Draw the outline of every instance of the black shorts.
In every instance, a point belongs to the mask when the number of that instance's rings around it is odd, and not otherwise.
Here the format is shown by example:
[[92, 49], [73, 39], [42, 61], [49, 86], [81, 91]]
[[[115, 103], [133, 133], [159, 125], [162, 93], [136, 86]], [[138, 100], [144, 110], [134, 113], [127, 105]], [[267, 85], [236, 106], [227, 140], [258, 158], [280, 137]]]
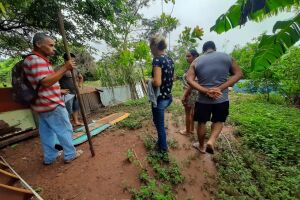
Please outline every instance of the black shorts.
[[212, 122], [225, 122], [227, 117], [229, 113], [229, 101], [227, 101], [222, 103], [216, 104], [207, 104], [196, 102], [195, 106], [194, 117], [194, 121], [203, 122], [211, 121]]

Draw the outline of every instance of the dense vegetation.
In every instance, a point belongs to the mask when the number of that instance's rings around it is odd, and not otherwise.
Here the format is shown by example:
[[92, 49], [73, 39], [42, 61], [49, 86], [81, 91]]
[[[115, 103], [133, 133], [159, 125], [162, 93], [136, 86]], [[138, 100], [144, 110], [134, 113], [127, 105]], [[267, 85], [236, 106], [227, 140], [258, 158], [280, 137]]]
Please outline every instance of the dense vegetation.
[[295, 108], [280, 104], [284, 101], [278, 100], [278, 97], [272, 98], [273, 102], [267, 102], [258, 95], [233, 94], [231, 106], [229, 123], [236, 126], [236, 136], [240, 138], [239, 142], [231, 140], [232, 150], [228, 145], [227, 141], [221, 136], [219, 147], [220, 152], [215, 157], [219, 171], [219, 191], [217, 195], [217, 199], [299, 199], [299, 184], [300, 180], [299, 161], [300, 150], [299, 146], [300, 138], [300, 131], [299, 127], [300, 123], [300, 110]]
[[244, 77], [247, 81], [240, 85], [240, 87], [245, 87], [248, 92], [259, 92], [264, 94], [267, 100], [269, 97], [270, 93], [275, 92], [282, 95], [286, 100], [288, 102], [292, 102], [300, 96], [300, 47], [296, 46], [289, 49], [285, 55], [283, 56], [268, 68], [262, 71], [258, 71], [252, 70], [251, 65], [251, 59], [254, 55], [258, 47], [258, 43], [255, 41], [251, 43], [248, 43], [244, 46], [236, 46], [231, 54], [233, 58], [235, 58], [241, 67], [244, 73]]
[[[296, 14], [292, 19], [275, 22], [273, 29], [273, 34], [264, 34], [243, 46], [236, 46], [231, 54], [237, 61], [243, 70], [246, 81], [238, 85], [248, 92], [256, 92], [252, 94], [233, 94], [229, 122], [236, 127], [235, 134], [236, 138], [229, 141], [221, 135], [218, 146], [218, 152], [214, 158], [217, 164], [219, 186], [216, 199], [300, 199], [300, 175], [299, 171], [300, 139], [300, 111], [294, 105], [300, 105], [300, 46], [296, 45], [300, 38], [300, 28], [299, 0], [262, 0], [258, 1], [248, 0], [238, 0], [228, 11], [219, 17], [210, 31], [221, 33], [244, 24], [249, 20], [259, 21], [282, 11], [291, 10]], [[28, 53], [31, 47], [30, 42], [32, 35], [38, 31], [48, 31], [57, 41], [57, 48], [58, 56], [51, 58], [55, 66], [62, 62], [61, 56], [64, 51], [57, 27], [57, 11], [62, 8], [65, 19], [65, 26], [71, 51], [77, 55], [78, 68], [87, 81], [97, 80], [97, 84], [108, 87], [129, 84], [134, 98], [136, 98], [135, 84], [148, 78], [151, 74], [151, 55], [147, 40], [150, 35], [159, 32], [166, 36], [178, 27], [180, 22], [173, 16], [162, 11], [161, 15], [151, 19], [143, 16], [141, 10], [151, 4], [152, 0], [112, 0], [95, 0], [81, 1], [51, 0], [47, 1], [39, 0], [5, 0], [0, 2], [0, 44], [1, 58], [5, 58], [0, 61], [0, 87], [10, 86], [11, 79], [10, 75], [12, 66], [20, 59], [20, 55]], [[149, 137], [145, 139], [145, 146], [148, 150], [147, 160], [155, 172], [155, 177], [151, 177], [143, 168], [131, 149], [127, 153], [128, 160], [137, 165], [140, 172], [141, 187], [137, 189], [129, 188], [135, 199], [175, 199], [171, 187], [182, 182], [183, 178], [175, 161], [164, 163], [153, 152], [153, 138]], [[186, 50], [196, 48], [204, 33], [200, 26], [184, 28], [172, 50], [168, 48], [168, 54], [175, 60], [175, 75], [180, 78], [188, 67], [185, 57]], [[114, 108], [132, 112], [129, 118], [119, 123], [119, 128], [137, 129], [141, 127], [143, 122], [151, 119], [151, 113], [147, 104], [147, 99], [129, 101], [124, 105]], [[96, 61], [91, 55], [100, 53], [95, 48], [91, 48], [91, 42], [105, 42], [109, 50], [106, 54], [102, 54], [101, 59]], [[183, 108], [179, 102], [168, 109], [173, 113], [174, 120], [178, 120], [178, 116], [183, 115]], [[182, 87], [180, 82], [176, 80], [173, 92], [175, 98], [180, 98], [182, 94]], [[174, 5], [175, 0], [163, 0], [162, 4], [170, 3]], [[156, 180], [163, 181], [162, 185], [155, 184]], [[40, 11], [44, 14], [44, 18], [40, 18]]]

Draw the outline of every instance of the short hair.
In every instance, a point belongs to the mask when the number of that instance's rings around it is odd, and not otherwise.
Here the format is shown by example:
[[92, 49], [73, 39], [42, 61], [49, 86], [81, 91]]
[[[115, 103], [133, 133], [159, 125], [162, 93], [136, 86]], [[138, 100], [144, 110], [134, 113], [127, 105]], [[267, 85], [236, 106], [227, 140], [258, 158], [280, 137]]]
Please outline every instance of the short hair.
[[202, 48], [203, 52], [205, 52], [209, 49], [214, 49], [212, 50], [216, 51], [216, 47], [214, 42], [212, 41], [208, 41], [204, 43]]
[[156, 34], [156, 35], [151, 36], [149, 40], [150, 46], [154, 46], [158, 49], [161, 50], [165, 50], [167, 48], [167, 44], [165, 38], [161, 35], [160, 34]]
[[[66, 53], [65, 52], [63, 56], [64, 60], [70, 60], [68, 58], [68, 54]], [[76, 58], [75, 54], [71, 53], [70, 54], [71, 58]]]
[[199, 55], [200, 54], [196, 51], [198, 50], [193, 49], [190, 49], [188, 52], [195, 58], [197, 58]]
[[43, 41], [48, 38], [52, 39], [53, 38], [46, 33], [44, 32], [40, 32], [38, 33], [37, 33], [34, 35], [32, 43], [33, 43], [33, 46], [36, 46], [36, 44], [42, 41]]

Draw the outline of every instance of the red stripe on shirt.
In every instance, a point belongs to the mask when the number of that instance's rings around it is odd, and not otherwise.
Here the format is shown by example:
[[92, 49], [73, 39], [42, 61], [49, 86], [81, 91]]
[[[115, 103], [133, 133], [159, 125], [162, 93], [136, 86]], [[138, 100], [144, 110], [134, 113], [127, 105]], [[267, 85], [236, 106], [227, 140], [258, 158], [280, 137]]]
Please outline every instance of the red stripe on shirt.
[[32, 106], [41, 107], [46, 107], [44, 108], [51, 107], [53, 105], [63, 104], [64, 102], [61, 98], [60, 100], [55, 102], [41, 103], [36, 103]]
[[53, 85], [47, 88], [43, 88], [45, 87], [40, 88], [40, 90], [38, 91], [42, 92], [47, 91], [60, 90], [60, 86], [58, 85]]
[[28, 69], [36, 68], [41, 67], [49, 67], [49, 64], [45, 62], [46, 63], [39, 63], [31, 64], [30, 66], [26, 65], [24, 67]]
[[53, 71], [42, 71], [35, 73], [31, 74], [27, 74], [28, 77], [32, 77], [35, 78], [33, 77], [48, 75], [53, 74]]

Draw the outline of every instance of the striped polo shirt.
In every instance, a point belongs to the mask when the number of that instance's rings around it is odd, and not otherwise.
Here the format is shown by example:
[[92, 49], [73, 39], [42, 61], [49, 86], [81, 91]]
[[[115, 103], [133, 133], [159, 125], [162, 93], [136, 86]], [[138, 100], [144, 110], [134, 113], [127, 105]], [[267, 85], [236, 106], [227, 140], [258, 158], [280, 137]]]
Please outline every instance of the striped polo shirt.
[[[34, 89], [36, 89], [39, 82], [43, 79], [49, 75], [54, 74], [55, 72], [52, 67], [51, 62], [46, 58], [37, 52], [33, 51], [33, 55], [28, 56], [24, 61], [24, 69], [26, 76], [32, 85]], [[38, 91], [38, 97], [35, 102], [35, 103], [31, 105], [32, 110], [36, 112], [47, 112], [53, 110], [59, 105], [60, 105], [64, 106], [64, 102], [61, 96], [60, 86], [58, 82], [57, 82], [51, 86], [46, 88], [47, 87], [40, 86], [40, 87]]]

